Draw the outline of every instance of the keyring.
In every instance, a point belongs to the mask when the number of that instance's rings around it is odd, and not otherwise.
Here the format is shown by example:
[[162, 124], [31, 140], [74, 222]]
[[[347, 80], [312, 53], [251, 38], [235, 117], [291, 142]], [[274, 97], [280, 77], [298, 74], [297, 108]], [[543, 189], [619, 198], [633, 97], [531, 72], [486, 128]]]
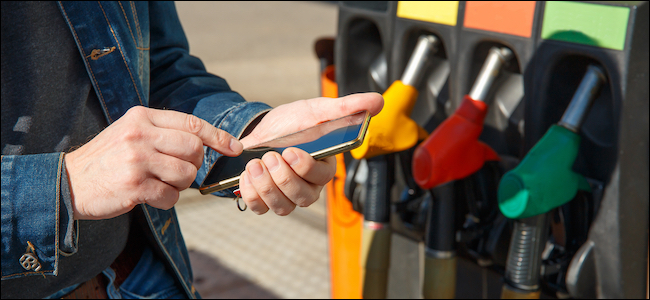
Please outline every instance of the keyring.
[[232, 200], [236, 201], [238, 209], [243, 212], [244, 211], [247, 209], [247, 205], [244, 201], [244, 206], [243, 210], [240, 204], [241, 194], [239, 189], [236, 190], [232, 192], [236, 195], [236, 198]]

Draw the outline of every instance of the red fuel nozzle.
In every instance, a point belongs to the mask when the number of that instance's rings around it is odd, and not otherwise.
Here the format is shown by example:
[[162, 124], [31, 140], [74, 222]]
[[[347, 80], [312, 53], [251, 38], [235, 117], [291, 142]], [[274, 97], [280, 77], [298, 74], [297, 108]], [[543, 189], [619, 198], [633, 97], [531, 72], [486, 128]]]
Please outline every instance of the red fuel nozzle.
[[412, 170], [414, 178], [417, 184], [424, 189], [429, 189], [448, 182], [466, 177], [479, 170], [483, 165], [485, 161], [494, 160], [499, 160], [498, 154], [488, 146], [477, 140], [483, 128], [484, 119], [487, 113], [488, 107], [483, 101], [497, 76], [501, 67], [514, 55], [507, 47], [500, 48], [492, 47], [469, 95], [465, 96], [462, 103], [455, 112], [436, 128], [434, 132], [422, 143], [416, 148], [412, 162]]
[[429, 189], [447, 182], [463, 178], [479, 170], [486, 161], [499, 159], [498, 154], [488, 146], [477, 140], [483, 128], [483, 123], [488, 107], [484, 102], [475, 100], [466, 95], [458, 109], [440, 125], [436, 129], [415, 151], [412, 163], [412, 167], [414, 178], [417, 184], [424, 189]]

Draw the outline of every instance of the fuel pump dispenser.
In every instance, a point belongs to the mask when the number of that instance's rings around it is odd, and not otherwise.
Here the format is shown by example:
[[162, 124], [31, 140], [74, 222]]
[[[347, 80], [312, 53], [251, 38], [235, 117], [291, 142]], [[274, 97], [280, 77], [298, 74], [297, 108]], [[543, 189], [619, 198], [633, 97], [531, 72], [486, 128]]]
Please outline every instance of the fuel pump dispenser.
[[483, 123], [488, 107], [484, 100], [502, 66], [513, 57], [511, 49], [492, 47], [469, 94], [465, 96], [461, 105], [452, 115], [439, 125], [429, 138], [417, 147], [414, 153], [412, 164], [413, 178], [422, 189], [431, 189], [433, 204], [429, 208], [425, 239], [425, 259], [423, 293], [424, 298], [454, 298], [456, 283], [455, 222], [453, 181], [466, 177], [479, 170], [487, 160], [499, 160], [497, 153], [478, 139], [483, 127]]
[[563, 116], [557, 125], [553, 125], [529, 152], [517, 167], [506, 173], [501, 179], [498, 190], [499, 208], [506, 217], [516, 219], [515, 225], [509, 251], [505, 274], [505, 283], [502, 290], [502, 299], [513, 299], [517, 298], [536, 299], [541, 295], [539, 282], [541, 261], [541, 253], [545, 245], [548, 232], [548, 211], [572, 200], [579, 189], [589, 190], [589, 184], [585, 178], [571, 169], [577, 156], [580, 140], [578, 133], [590, 107], [600, 88], [607, 80], [601, 68], [594, 65], [589, 65], [587, 71]]
[[410, 149], [419, 141], [427, 137], [427, 132], [409, 117], [418, 95], [416, 86], [422, 76], [422, 72], [430, 55], [435, 51], [438, 43], [437, 37], [431, 35], [424, 35], [420, 37], [401, 79], [394, 82], [383, 95], [385, 101], [384, 107], [380, 113], [371, 119], [366, 136], [362, 145], [350, 152], [355, 159], [366, 159], [368, 172], [366, 184], [366, 200], [364, 204], [364, 223], [362, 235], [361, 263], [362, 273], [362, 298], [385, 298], [386, 294], [390, 252], [391, 235], [390, 224], [390, 197], [393, 178], [393, 157], [389, 154]]

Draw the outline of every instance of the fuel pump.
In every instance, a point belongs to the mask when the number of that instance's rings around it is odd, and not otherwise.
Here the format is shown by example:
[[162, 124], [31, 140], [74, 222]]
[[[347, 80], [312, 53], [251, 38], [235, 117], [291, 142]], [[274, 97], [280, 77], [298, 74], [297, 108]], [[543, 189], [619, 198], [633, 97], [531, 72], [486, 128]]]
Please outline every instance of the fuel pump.
[[422, 189], [430, 189], [434, 202], [429, 208], [427, 225], [425, 235], [425, 259], [423, 293], [424, 298], [454, 298], [456, 283], [455, 217], [455, 205], [453, 181], [464, 178], [479, 170], [486, 161], [499, 159], [497, 153], [488, 146], [478, 140], [488, 108], [484, 101], [502, 66], [513, 57], [512, 51], [505, 47], [500, 48], [492, 47], [469, 94], [465, 96], [461, 105], [453, 114], [437, 127], [435, 131], [421, 144], [416, 148], [412, 162], [413, 178]]
[[545, 245], [548, 232], [548, 211], [572, 200], [579, 189], [589, 190], [589, 184], [585, 178], [571, 169], [577, 156], [580, 140], [578, 133], [588, 111], [601, 86], [607, 80], [601, 68], [590, 64], [567, 109], [557, 125], [553, 125], [529, 152], [517, 167], [508, 172], [502, 177], [498, 190], [499, 208], [506, 217], [516, 219], [515, 225], [509, 251], [505, 274], [505, 283], [502, 290], [502, 299], [525, 298], [532, 299], [540, 297], [539, 282], [542, 250]]
[[368, 173], [366, 184], [364, 211], [364, 223], [362, 237], [361, 262], [363, 287], [362, 292], [363, 298], [385, 298], [390, 257], [391, 232], [389, 224], [390, 218], [390, 197], [393, 178], [393, 157], [391, 153], [403, 151], [415, 146], [418, 141], [427, 137], [427, 132], [409, 117], [418, 96], [418, 92], [416, 88], [428, 59], [436, 50], [438, 39], [432, 35], [421, 35], [401, 79], [393, 82], [383, 95], [385, 101], [383, 110], [371, 120], [363, 144], [350, 152], [355, 159], [366, 159]]

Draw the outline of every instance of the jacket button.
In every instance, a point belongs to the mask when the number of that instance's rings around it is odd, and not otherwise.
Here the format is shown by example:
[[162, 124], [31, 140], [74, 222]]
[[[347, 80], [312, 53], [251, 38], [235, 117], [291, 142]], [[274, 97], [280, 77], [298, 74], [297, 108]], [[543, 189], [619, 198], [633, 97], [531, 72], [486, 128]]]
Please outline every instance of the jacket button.
[[31, 270], [38, 271], [41, 269], [41, 265], [37, 257], [36, 257], [31, 253], [26, 253], [21, 256], [21, 257], [19, 261], [22, 267], [27, 270]]

